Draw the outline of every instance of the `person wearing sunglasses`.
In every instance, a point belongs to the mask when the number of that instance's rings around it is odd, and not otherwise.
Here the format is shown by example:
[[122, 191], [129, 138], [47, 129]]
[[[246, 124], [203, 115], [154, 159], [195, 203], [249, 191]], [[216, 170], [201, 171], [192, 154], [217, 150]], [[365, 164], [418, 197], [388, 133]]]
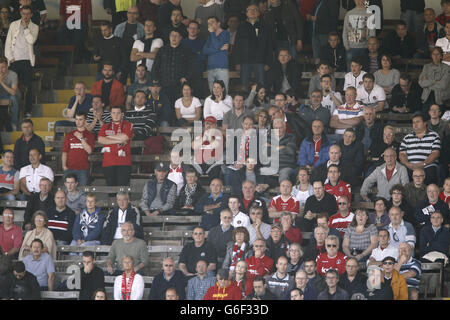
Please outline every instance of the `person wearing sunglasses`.
[[330, 269], [336, 269], [339, 274], [344, 274], [345, 270], [345, 266], [347, 258], [343, 253], [338, 251], [339, 247], [339, 238], [333, 235], [328, 235], [325, 241], [326, 252], [318, 255], [316, 260], [317, 264], [317, 272], [321, 275], [325, 277], [326, 272]]
[[350, 211], [350, 202], [346, 195], [342, 195], [337, 199], [338, 208], [337, 213], [331, 216], [329, 220], [329, 228], [337, 229], [340, 233], [343, 238], [347, 228], [354, 219], [354, 213]]
[[164, 300], [166, 290], [170, 288], [175, 288], [181, 300], [185, 300], [185, 289], [187, 284], [187, 280], [182, 271], [175, 269], [175, 263], [173, 257], [165, 257], [162, 262], [162, 272], [155, 276], [154, 280], [153, 280], [148, 300]]
[[406, 280], [394, 267], [396, 262], [395, 258], [387, 256], [382, 260], [382, 264], [384, 279], [384, 283], [391, 286], [394, 296], [394, 300], [408, 300], [408, 289], [407, 285]]

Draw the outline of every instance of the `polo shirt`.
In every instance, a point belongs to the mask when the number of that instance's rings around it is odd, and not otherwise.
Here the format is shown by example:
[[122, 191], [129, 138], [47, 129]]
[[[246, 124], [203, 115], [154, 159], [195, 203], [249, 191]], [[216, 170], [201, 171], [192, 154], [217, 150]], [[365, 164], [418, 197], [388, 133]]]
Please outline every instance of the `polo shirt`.
[[25, 265], [25, 269], [36, 277], [40, 287], [48, 287], [48, 274], [55, 273], [55, 267], [50, 255], [44, 252], [43, 252], [38, 260], [34, 259], [32, 254], [28, 255], [22, 260]]
[[197, 273], [195, 272], [197, 261], [201, 259], [206, 260], [210, 263], [217, 263], [217, 255], [214, 246], [205, 240], [202, 246], [196, 247], [194, 243], [189, 243], [184, 246], [180, 255], [179, 259], [179, 263], [185, 263], [188, 271], [188, 272], [193, 273]]
[[12, 167], [9, 171], [5, 171], [3, 170], [3, 166], [0, 166], [0, 189], [4, 189], [13, 190], [14, 188], [14, 182], [19, 180], [19, 171], [16, 169]]
[[131, 140], [133, 136], [133, 125], [127, 121], [123, 120], [118, 124], [114, 124], [113, 122], [103, 125], [100, 130], [98, 136], [105, 137], [122, 133], [124, 133], [130, 138], [125, 146], [119, 146], [118, 144], [114, 144], [104, 145], [102, 151], [104, 156], [103, 157], [102, 167], [119, 166], [131, 166]]
[[414, 228], [410, 223], [403, 220], [397, 229], [397, 230], [394, 229], [391, 222], [389, 225], [386, 229], [389, 231], [390, 235], [390, 244], [393, 246], [398, 248], [399, 244], [403, 242], [408, 242], [414, 249], [416, 242], [416, 238]]
[[365, 71], [361, 70], [360, 74], [356, 77], [354, 76], [352, 72], [349, 72], [345, 75], [344, 86], [343, 90], [345, 91], [348, 87], [352, 86], [356, 88], [354, 89], [358, 89], [363, 86], [363, 77], [366, 73]]
[[[450, 40], [446, 37], [442, 37], [444, 38], [439, 38], [436, 42], [435, 46], [438, 47], [442, 48], [444, 55], [450, 53]], [[450, 62], [446, 61], [441, 61], [444, 63], [450, 66]]]
[[90, 167], [88, 157], [88, 153], [84, 150], [82, 142], [75, 136], [75, 132], [79, 132], [82, 133], [83, 137], [90, 146], [94, 151], [95, 141], [95, 135], [91, 132], [87, 130], [79, 131], [76, 129], [69, 133], [65, 136], [63, 148], [62, 152], [67, 153], [67, 167], [72, 170], [89, 170]]
[[347, 228], [352, 221], [355, 213], [351, 212], [346, 217], [342, 217], [340, 213], [338, 212], [330, 217], [328, 226], [339, 231], [342, 237], [343, 237]]
[[2, 253], [5, 253], [9, 251], [14, 248], [16, 248], [20, 249], [22, 245], [23, 240], [22, 231], [20, 227], [14, 224], [12, 226], [8, 231], [5, 230], [4, 225], [5, 224], [1, 224], [0, 227], [0, 246], [2, 250]]
[[[395, 258], [395, 260], [398, 260], [398, 248], [393, 246], [390, 243], [386, 248], [382, 249], [379, 245], [377, 248], [373, 249], [370, 257], [374, 258], [376, 262], [377, 261], [382, 261], [384, 258], [389, 256]], [[367, 260], [367, 265], [369, 264], [369, 260]]]
[[235, 215], [233, 215], [233, 217], [232, 226], [235, 228], [239, 227], [243, 227], [248, 228], [251, 224], [250, 219], [248, 215], [240, 211]]
[[[336, 107], [336, 106], [332, 99], [330, 94], [326, 95], [328, 96], [323, 96], [322, 101], [322, 106], [328, 109], [331, 115], [333, 114]], [[338, 92], [334, 92], [333, 90], [333, 94], [338, 100], [343, 101], [344, 101], [340, 93]]]
[[[347, 106], [347, 102], [343, 105], [337, 107], [334, 112], [332, 116], [337, 115], [340, 120], [349, 119], [361, 116], [363, 116], [363, 106], [359, 104], [356, 102], [354, 106], [351, 107]], [[335, 132], [337, 134], [343, 135], [345, 131], [345, 129], [336, 129]]]
[[40, 193], [39, 183], [42, 178], [47, 178], [53, 182], [54, 178], [53, 172], [51, 168], [42, 164], [40, 164], [37, 168], [33, 168], [31, 164], [20, 169], [19, 179], [25, 178], [26, 184], [27, 189], [31, 192]]
[[[291, 213], [296, 217], [299, 212], [299, 201], [295, 200], [291, 195], [286, 201], [283, 200], [281, 194], [277, 196], [273, 197], [269, 206], [269, 209], [274, 208], [278, 211], [282, 212], [287, 211]], [[273, 220], [275, 223], [279, 223], [281, 218], [277, 218]]]
[[[374, 86], [370, 93], [363, 86], [357, 89], [357, 96], [356, 100], [361, 102], [363, 106], [376, 107], [378, 106], [378, 102], [382, 101], [386, 101], [386, 97], [384, 89], [380, 86], [376, 84], [374, 84]], [[384, 108], [385, 110], [386, 108], [386, 103]]]

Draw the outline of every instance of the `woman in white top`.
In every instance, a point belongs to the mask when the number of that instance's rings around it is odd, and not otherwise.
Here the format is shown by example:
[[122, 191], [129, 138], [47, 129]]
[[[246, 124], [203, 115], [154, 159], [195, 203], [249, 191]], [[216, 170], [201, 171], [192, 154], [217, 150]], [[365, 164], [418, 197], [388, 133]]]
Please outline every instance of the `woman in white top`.
[[135, 272], [133, 267], [134, 263], [134, 259], [130, 256], [124, 256], [122, 260], [122, 266], [124, 271], [123, 275], [117, 276], [114, 283], [114, 300], [142, 300], [144, 292], [144, 282], [143, 277]]
[[291, 195], [295, 200], [299, 201], [300, 207], [300, 214], [304, 213], [303, 212], [304, 208], [307, 198], [313, 195], [313, 188], [309, 181], [310, 177], [310, 173], [306, 167], [300, 167], [298, 172], [297, 181], [296, 185], [292, 189]]
[[400, 76], [400, 72], [396, 69], [391, 69], [392, 65], [392, 60], [388, 55], [384, 54], [381, 57], [381, 64], [382, 68], [374, 73], [375, 83], [383, 88], [386, 94], [386, 95], [390, 95], [392, 90], [395, 85], [399, 84]]
[[182, 97], [175, 101], [175, 108], [177, 120], [177, 126], [182, 126], [186, 124], [191, 124], [195, 121], [201, 120], [201, 104], [200, 100], [192, 95], [192, 88], [190, 84], [185, 81], [182, 85]]
[[205, 120], [209, 116], [215, 117], [218, 122], [220, 126], [223, 119], [223, 115], [231, 109], [233, 104], [230, 96], [226, 94], [226, 90], [224, 82], [221, 80], [216, 80], [213, 84], [213, 91], [210, 97], [206, 98], [204, 105], [204, 109], [203, 114]]

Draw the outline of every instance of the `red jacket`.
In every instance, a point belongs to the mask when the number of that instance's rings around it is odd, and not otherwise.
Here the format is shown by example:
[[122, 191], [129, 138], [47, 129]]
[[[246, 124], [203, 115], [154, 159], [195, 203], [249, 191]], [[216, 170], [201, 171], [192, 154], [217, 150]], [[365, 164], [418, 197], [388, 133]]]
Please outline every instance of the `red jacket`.
[[242, 300], [242, 298], [241, 291], [233, 284], [231, 284], [224, 288], [220, 288], [217, 282], [215, 285], [209, 288], [203, 299], [204, 300]]
[[290, 243], [297, 243], [301, 244], [302, 242], [302, 237], [301, 230], [298, 228], [291, 226], [284, 234], [287, 239]]
[[[121, 106], [123, 105], [125, 100], [124, 91], [123, 85], [117, 80], [113, 79], [112, 87], [111, 88], [109, 100], [110, 100], [109, 106]], [[102, 80], [95, 82], [92, 86], [91, 91], [91, 95], [96, 96], [96, 95], [101, 96], [102, 94], [102, 90], [103, 78]]]

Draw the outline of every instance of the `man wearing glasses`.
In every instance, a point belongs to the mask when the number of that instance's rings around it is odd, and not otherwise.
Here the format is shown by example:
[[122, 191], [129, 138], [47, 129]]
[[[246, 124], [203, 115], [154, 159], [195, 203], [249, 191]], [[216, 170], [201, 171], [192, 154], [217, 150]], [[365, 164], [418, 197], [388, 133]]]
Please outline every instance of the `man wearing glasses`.
[[217, 255], [214, 246], [206, 240], [205, 230], [202, 226], [197, 226], [193, 231], [193, 243], [187, 243], [183, 248], [180, 254], [179, 261], [179, 269], [183, 272], [185, 276], [191, 278], [196, 275], [196, 265], [199, 260], [205, 260], [208, 262], [208, 266], [207, 270], [209, 275], [213, 275], [213, 273], [216, 269], [217, 259]]
[[339, 274], [344, 274], [346, 270], [345, 269], [346, 262], [347, 258], [343, 253], [338, 251], [339, 247], [339, 238], [333, 235], [328, 235], [325, 241], [326, 252], [319, 255], [316, 260], [317, 266], [317, 271], [320, 275], [325, 276], [327, 271], [331, 269], [335, 269]]
[[163, 259], [162, 265], [163, 271], [156, 276], [153, 280], [148, 300], [164, 300], [166, 290], [170, 288], [175, 288], [181, 301], [185, 299], [185, 288], [187, 284], [186, 278], [183, 273], [179, 270], [175, 270], [175, 263], [172, 257], [167, 257]]
[[409, 244], [414, 249], [416, 242], [416, 237], [415, 233], [414, 228], [411, 223], [407, 222], [403, 220], [403, 212], [399, 207], [393, 206], [389, 211], [389, 217], [391, 222], [387, 229], [390, 235], [390, 244], [393, 246], [398, 248], [401, 242], [405, 242]]

